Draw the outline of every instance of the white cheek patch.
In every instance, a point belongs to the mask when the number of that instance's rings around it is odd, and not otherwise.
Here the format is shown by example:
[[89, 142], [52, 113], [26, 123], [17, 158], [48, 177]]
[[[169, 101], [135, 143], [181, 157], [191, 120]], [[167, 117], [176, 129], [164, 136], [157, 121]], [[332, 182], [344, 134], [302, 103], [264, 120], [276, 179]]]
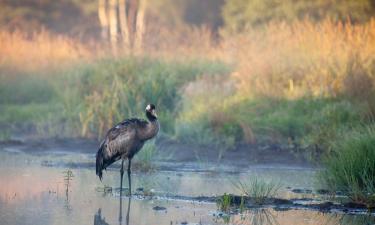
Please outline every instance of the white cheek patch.
[[149, 105], [147, 105], [146, 110], [151, 110], [151, 106]]

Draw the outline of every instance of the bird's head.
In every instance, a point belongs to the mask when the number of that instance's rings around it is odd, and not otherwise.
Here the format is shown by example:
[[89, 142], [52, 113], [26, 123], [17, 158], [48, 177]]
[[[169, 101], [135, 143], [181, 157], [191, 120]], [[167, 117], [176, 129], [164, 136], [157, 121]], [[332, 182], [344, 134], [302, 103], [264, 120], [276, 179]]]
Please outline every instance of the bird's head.
[[145, 112], [146, 110], [146, 115], [148, 118], [148, 119], [152, 121], [152, 120], [156, 120], [157, 119], [156, 108], [154, 104], [148, 104], [146, 107]]

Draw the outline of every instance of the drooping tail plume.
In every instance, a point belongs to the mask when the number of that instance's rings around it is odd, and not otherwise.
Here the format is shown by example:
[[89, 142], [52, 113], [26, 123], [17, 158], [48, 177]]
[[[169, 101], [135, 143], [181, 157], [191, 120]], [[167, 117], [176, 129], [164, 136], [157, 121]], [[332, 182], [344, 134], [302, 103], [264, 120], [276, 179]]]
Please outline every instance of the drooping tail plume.
[[96, 155], [96, 175], [99, 176], [99, 179], [102, 180], [102, 171], [105, 169], [104, 164], [104, 144], [102, 144], [99, 149]]

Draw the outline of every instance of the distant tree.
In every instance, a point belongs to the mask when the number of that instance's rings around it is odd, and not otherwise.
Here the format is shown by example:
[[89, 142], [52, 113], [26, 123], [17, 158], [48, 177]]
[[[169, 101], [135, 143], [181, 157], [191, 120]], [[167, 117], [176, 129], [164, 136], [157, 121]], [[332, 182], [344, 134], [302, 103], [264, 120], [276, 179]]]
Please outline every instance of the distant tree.
[[98, 31], [98, 20], [96, 14], [96, 2], [91, 0], [61, 0], [57, 1], [25, 0], [0, 0], [0, 28], [3, 29], [14, 30], [18, 29], [27, 32], [34, 32], [41, 29], [46, 29], [53, 32], [68, 34], [74, 36], [84, 37], [90, 36], [91, 39]]
[[145, 30], [145, 24], [144, 20], [147, 0], [98, 0], [98, 15], [101, 27], [102, 32], [101, 32], [103, 40], [109, 40], [114, 51], [116, 51], [119, 44], [122, 43], [122, 45], [130, 49], [139, 49], [142, 44], [143, 35]]
[[221, 14], [221, 10], [223, 5], [225, 1], [223, 0], [153, 0], [151, 1], [149, 0], [148, 16], [155, 20], [160, 24], [165, 26], [174, 27], [177, 29], [186, 25], [200, 26], [204, 26], [215, 30], [223, 23]]
[[371, 0], [226, 0], [222, 13], [223, 15], [225, 29], [228, 31], [240, 31], [250, 26], [256, 26], [264, 24], [270, 21], [291, 21], [308, 17], [313, 20], [318, 21], [329, 17], [334, 20], [345, 20], [349, 19], [354, 22], [363, 22], [369, 19], [375, 12], [375, 3]]
[[216, 31], [218, 27], [222, 25], [221, 9], [224, 3], [224, 0], [189, 0], [185, 1], [186, 6], [184, 10], [184, 14], [183, 16], [185, 21], [190, 24], [197, 25], [204, 25]]

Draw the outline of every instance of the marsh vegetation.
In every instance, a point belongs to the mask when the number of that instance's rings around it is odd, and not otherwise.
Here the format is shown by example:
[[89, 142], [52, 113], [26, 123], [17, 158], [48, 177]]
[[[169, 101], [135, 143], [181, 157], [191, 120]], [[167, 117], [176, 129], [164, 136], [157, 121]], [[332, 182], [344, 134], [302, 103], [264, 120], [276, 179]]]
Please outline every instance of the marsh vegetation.
[[[269, 9], [267, 1], [200, 1], [180, 1], [160, 0], [147, 3], [142, 31], [133, 33], [134, 48], [119, 42], [125, 40], [119, 23], [116, 39], [97, 17], [97, 3], [82, 1], [68, 1], [60, 6], [78, 17], [80, 22], [75, 24], [50, 1], [26, 5], [9, 1], [2, 2], [0, 12], [0, 143], [6, 143], [10, 140], [61, 140], [72, 139], [99, 140], [112, 125], [130, 117], [142, 117], [145, 104], [151, 102], [157, 105], [161, 127], [159, 138], [145, 147], [136, 157], [135, 170], [142, 172], [156, 171], [158, 159], [172, 157], [169, 153], [159, 154], [161, 143], [176, 143], [201, 163], [209, 164], [203, 156], [213, 148], [216, 155], [208, 155], [218, 166], [229, 152], [244, 151], [249, 155], [254, 148], [271, 150], [275, 155], [288, 153], [323, 168], [317, 179], [318, 185], [332, 193], [343, 193], [355, 202], [373, 208], [375, 204], [375, 124], [375, 32], [374, 5], [368, 0], [324, 3], [301, 1], [297, 4], [287, 1]], [[255, 198], [258, 203], [277, 195], [279, 184], [257, 178], [237, 180], [229, 193], [239, 191], [243, 196]], [[231, 211], [232, 194], [221, 194], [218, 205], [222, 211]], [[56, 25], [65, 20], [71, 28]], [[194, 8], [201, 17], [189, 15]], [[89, 26], [87, 21], [96, 21], [96, 25]], [[202, 9], [215, 9], [207, 13]], [[145, 192], [152, 194], [148, 187]]]

